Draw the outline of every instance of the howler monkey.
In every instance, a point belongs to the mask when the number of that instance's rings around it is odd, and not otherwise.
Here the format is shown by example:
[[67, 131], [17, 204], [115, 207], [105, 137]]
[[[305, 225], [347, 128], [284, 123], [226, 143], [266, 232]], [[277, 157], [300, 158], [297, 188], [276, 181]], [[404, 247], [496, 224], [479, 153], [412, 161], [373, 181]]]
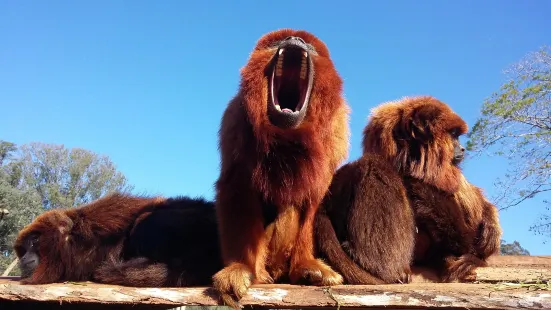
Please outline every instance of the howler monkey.
[[50, 210], [37, 217], [33, 222], [22, 229], [17, 238], [14, 246], [22, 272], [22, 283], [31, 284], [38, 284], [67, 281], [90, 281], [131, 286], [178, 286], [211, 285], [212, 275], [222, 267], [219, 249], [216, 219], [213, 202], [185, 197], [169, 198], [149, 198], [118, 194], [113, 194], [77, 208]]
[[501, 232], [495, 207], [485, 199], [480, 189], [467, 182], [458, 166], [464, 155], [464, 149], [457, 138], [468, 130], [466, 123], [445, 104], [433, 97], [421, 96], [382, 104], [374, 109], [369, 122], [364, 130], [363, 153], [361, 158], [340, 168], [336, 174], [322, 206], [316, 217], [316, 236], [320, 253], [350, 284], [372, 284], [409, 282], [411, 264], [436, 268], [443, 281], [461, 280], [472, 274], [474, 268], [486, 265], [485, 259], [498, 251]]
[[336, 168], [347, 157], [349, 132], [348, 123], [349, 108], [342, 96], [342, 81], [332, 62], [326, 44], [308, 32], [285, 29], [269, 33], [260, 38], [241, 74], [240, 90], [228, 105], [222, 118], [219, 136], [221, 159], [221, 172], [216, 184], [216, 206], [224, 268], [214, 276], [214, 286], [220, 293], [225, 303], [234, 306], [252, 283], [268, 283], [287, 278], [293, 283], [305, 282], [317, 285], [334, 285], [342, 282], [342, 277], [313, 255], [313, 222], [316, 211], [330, 183]]
[[499, 251], [501, 231], [498, 219], [497, 208], [485, 198], [480, 188], [469, 183], [465, 178], [459, 166], [464, 156], [464, 149], [459, 142], [459, 137], [467, 132], [469, 126], [448, 105], [430, 96], [419, 96], [382, 104], [374, 109], [369, 122], [364, 131], [363, 149], [365, 153], [373, 153], [382, 156], [402, 175], [410, 203], [415, 215], [415, 221], [418, 229], [414, 255], [414, 265], [432, 267], [436, 269], [443, 281], [465, 280], [472, 276], [476, 267], [487, 266], [486, 259]]

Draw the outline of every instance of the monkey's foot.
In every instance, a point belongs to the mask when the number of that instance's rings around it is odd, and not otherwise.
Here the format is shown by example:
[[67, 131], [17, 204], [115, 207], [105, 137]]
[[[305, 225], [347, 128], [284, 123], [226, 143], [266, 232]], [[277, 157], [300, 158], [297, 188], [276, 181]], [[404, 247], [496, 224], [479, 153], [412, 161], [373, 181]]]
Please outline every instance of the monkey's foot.
[[408, 268], [406, 268], [400, 275], [398, 281], [397, 279], [397, 283], [403, 284], [407, 284], [411, 283], [412, 279], [412, 273], [410, 269]]
[[302, 283], [320, 286], [329, 286], [338, 285], [343, 283], [343, 277], [338, 273], [333, 270], [327, 265], [319, 259], [312, 259], [303, 261], [291, 266], [290, 275], [289, 275], [291, 283], [295, 283], [297, 284]]
[[256, 273], [258, 274], [254, 280], [254, 284], [273, 284], [274, 282], [274, 280], [266, 270], [262, 270]]
[[246, 265], [239, 263], [232, 263], [213, 276], [213, 286], [219, 293], [225, 305], [229, 306], [235, 309], [239, 309], [243, 307], [239, 303], [239, 301], [247, 291], [251, 285], [254, 278], [254, 276], [250, 269]]
[[269, 271], [275, 281], [277, 281], [283, 279], [288, 273], [288, 265], [282, 264], [278, 264], [274, 266], [270, 266]]

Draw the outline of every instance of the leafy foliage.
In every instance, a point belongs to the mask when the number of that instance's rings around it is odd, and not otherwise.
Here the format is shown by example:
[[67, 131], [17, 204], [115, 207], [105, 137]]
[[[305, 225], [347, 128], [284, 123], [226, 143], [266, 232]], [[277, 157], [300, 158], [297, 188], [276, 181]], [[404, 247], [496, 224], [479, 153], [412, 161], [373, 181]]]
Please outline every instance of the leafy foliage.
[[5, 164], [11, 158], [16, 150], [15, 144], [0, 140], [0, 209], [4, 209], [9, 212], [0, 221], [0, 271], [3, 271], [15, 257], [12, 248], [12, 244], [19, 230], [36, 216], [43, 211], [39, 196], [32, 190], [20, 190], [13, 185], [15, 182], [12, 172], [16, 169], [17, 164], [13, 163]]
[[[481, 117], [477, 120], [468, 136], [467, 149], [476, 154], [486, 151], [505, 158], [510, 162], [509, 168], [503, 177], [496, 182], [498, 193], [494, 200], [497, 205], [503, 210], [520, 204], [525, 201], [543, 193], [551, 191], [551, 48], [543, 47], [539, 51], [528, 54], [526, 57], [506, 71], [509, 77], [509, 81], [502, 85], [501, 89], [484, 102]], [[549, 216], [542, 216], [538, 224], [531, 228], [534, 232], [551, 237], [551, 222]]]
[[29, 223], [39, 214], [50, 208], [69, 208], [90, 202], [112, 192], [130, 192], [134, 188], [128, 184], [124, 175], [118, 171], [109, 158], [80, 148], [68, 149], [61, 145], [56, 145], [40, 143], [31, 143], [18, 148], [15, 144], [0, 140], [0, 209], [6, 209], [9, 213], [0, 220], [0, 271], [4, 270], [14, 258], [12, 247], [14, 239], [21, 228]]
[[25, 188], [34, 188], [41, 197], [43, 206], [47, 209], [52, 208], [64, 208], [73, 207], [93, 201], [111, 192], [128, 192], [132, 190], [123, 174], [117, 171], [115, 166], [108, 158], [80, 148], [67, 149], [60, 145], [54, 145], [39, 143], [33, 143], [21, 146], [21, 156], [19, 160], [20, 174], [20, 184]]
[[506, 243], [506, 241], [505, 240], [501, 240], [500, 253], [502, 255], [530, 255], [529, 251], [522, 247], [518, 241], [514, 241], [513, 243]]

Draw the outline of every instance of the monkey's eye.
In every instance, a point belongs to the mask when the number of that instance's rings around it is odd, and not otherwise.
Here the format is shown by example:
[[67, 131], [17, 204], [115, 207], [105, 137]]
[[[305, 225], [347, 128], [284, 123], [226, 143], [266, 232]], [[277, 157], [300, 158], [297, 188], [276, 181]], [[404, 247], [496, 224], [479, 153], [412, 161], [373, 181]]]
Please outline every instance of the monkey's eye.
[[450, 132], [450, 134], [453, 138], [458, 139], [460, 134], [459, 135], [459, 130], [457, 129], [452, 129]]

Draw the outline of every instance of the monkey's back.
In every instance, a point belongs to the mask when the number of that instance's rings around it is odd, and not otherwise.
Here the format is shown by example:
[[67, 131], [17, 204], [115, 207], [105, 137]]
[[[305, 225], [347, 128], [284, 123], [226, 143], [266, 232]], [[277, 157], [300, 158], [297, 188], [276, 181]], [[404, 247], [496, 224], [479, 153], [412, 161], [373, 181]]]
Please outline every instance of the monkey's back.
[[[337, 171], [323, 205], [342, 247], [354, 262], [373, 275], [381, 279], [386, 283], [392, 283], [408, 281], [410, 266], [414, 245], [414, 233], [415, 227], [413, 213], [409, 205], [402, 179], [388, 163], [378, 155], [370, 154], [364, 154], [361, 158], [342, 167]], [[338, 270], [346, 275], [347, 270]]]

